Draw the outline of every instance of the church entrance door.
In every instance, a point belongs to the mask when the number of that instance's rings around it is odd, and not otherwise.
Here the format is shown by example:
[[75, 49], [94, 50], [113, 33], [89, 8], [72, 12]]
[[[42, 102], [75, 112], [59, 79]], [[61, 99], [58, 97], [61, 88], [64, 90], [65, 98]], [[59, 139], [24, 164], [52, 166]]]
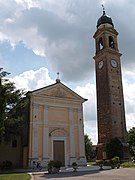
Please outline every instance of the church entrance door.
[[65, 147], [64, 149], [65, 145], [64, 147], [64, 141], [56, 140], [54, 140], [53, 143], [53, 160], [56, 161], [61, 161], [62, 162], [62, 166], [65, 166]]

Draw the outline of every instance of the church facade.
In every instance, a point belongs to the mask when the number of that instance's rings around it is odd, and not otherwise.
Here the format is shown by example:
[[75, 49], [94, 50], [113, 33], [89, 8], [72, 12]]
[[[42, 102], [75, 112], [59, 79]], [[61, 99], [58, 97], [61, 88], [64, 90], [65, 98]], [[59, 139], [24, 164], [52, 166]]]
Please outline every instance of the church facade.
[[79, 165], [86, 165], [85, 151], [84, 140], [84, 135], [83, 112], [83, 104], [86, 100], [74, 92], [62, 83], [57, 79], [56, 83], [46, 87], [27, 93], [27, 97], [29, 97], [30, 104], [29, 109], [30, 107], [29, 126], [29, 133], [28, 156], [28, 166], [31, 168], [33, 161], [37, 161], [40, 162], [42, 166], [46, 166], [49, 160], [58, 160], [62, 162], [62, 166], [68, 166], [75, 162]]

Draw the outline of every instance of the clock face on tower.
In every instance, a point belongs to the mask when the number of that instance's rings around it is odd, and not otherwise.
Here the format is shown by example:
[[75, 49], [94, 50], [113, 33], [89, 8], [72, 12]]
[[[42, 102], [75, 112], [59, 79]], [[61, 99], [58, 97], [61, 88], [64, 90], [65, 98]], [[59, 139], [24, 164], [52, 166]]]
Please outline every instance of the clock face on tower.
[[104, 63], [103, 64], [103, 60], [101, 60], [98, 64], [99, 69], [101, 69], [102, 68]]
[[112, 67], [116, 68], [118, 65], [117, 61], [115, 59], [111, 59], [111, 63]]

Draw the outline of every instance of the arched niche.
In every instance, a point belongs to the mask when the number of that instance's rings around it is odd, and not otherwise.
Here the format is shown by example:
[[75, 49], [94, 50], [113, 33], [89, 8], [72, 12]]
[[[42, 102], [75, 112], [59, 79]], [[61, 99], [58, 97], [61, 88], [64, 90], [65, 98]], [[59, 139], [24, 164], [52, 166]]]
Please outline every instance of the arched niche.
[[49, 136], [56, 137], [64, 137], [65, 136], [66, 138], [67, 134], [67, 131], [63, 128], [59, 128], [52, 130], [49, 134]]

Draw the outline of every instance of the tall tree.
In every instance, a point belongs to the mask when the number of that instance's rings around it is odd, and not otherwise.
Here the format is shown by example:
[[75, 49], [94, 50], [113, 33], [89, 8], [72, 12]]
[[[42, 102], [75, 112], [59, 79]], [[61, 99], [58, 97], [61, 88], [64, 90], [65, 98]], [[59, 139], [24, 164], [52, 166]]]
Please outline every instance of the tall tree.
[[135, 127], [132, 127], [128, 132], [128, 139], [129, 147], [131, 155], [131, 156], [135, 156]]
[[85, 151], [86, 159], [88, 160], [92, 157], [93, 153], [92, 146], [92, 142], [88, 135], [86, 134], [84, 135], [85, 145]]
[[9, 115], [9, 113], [11, 110], [12, 109], [19, 103], [22, 98], [22, 95], [25, 93], [21, 90], [16, 89], [16, 88], [13, 82], [11, 82], [5, 77], [10, 74], [9, 73], [5, 71], [3, 71], [3, 68], [0, 68], [0, 142], [4, 136], [5, 132], [5, 126], [7, 123]]

